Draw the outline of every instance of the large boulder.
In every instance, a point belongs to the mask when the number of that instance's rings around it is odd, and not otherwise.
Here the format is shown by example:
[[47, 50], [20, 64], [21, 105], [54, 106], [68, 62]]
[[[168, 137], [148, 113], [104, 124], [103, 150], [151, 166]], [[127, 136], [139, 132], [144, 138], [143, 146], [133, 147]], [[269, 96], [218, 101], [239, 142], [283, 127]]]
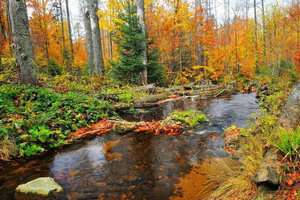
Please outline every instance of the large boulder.
[[21, 185], [20, 185], [16, 188], [15, 195], [15, 199], [18, 200], [59, 200], [66, 199], [64, 195], [63, 188], [59, 185], [57, 184], [53, 178], [49, 177], [42, 177]]
[[279, 119], [279, 125], [284, 127], [287, 128], [295, 128], [299, 125], [300, 117], [300, 83], [297, 83], [292, 89], [289, 97], [286, 104], [283, 109]]

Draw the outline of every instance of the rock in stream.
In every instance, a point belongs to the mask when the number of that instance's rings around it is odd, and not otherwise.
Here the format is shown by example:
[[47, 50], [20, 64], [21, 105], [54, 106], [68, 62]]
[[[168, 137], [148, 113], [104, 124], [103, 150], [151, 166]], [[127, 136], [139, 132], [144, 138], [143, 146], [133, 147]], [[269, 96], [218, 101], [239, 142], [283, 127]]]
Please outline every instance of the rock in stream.
[[15, 199], [18, 200], [59, 200], [66, 199], [63, 193], [63, 188], [59, 185], [57, 184], [53, 178], [49, 177], [42, 177], [29, 182], [24, 184], [19, 185], [16, 189], [15, 194]]

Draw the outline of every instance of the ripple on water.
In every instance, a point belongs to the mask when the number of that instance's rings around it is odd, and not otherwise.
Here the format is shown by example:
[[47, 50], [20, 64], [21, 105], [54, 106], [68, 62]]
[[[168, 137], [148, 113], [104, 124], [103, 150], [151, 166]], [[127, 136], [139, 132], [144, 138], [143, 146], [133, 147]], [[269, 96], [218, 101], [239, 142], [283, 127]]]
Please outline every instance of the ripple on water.
[[165, 116], [174, 110], [183, 110], [196, 109], [204, 111], [211, 120], [198, 128], [194, 134], [171, 136], [154, 136], [150, 134], [137, 134], [133, 133], [123, 136], [113, 133], [95, 137], [90, 141], [86, 141], [52, 153], [47, 156], [25, 161], [13, 161], [0, 169], [0, 193], [1, 199], [12, 199], [14, 190], [17, 185], [42, 176], [52, 176], [65, 190], [69, 199], [75, 200], [84, 199], [149, 199], [153, 200], [174, 199], [200, 199], [206, 197], [216, 186], [216, 180], [220, 178], [222, 166], [238, 165], [227, 160], [228, 153], [223, 150], [224, 142], [222, 138], [212, 137], [208, 133], [220, 133], [232, 124], [242, 127], [246, 127], [246, 122], [251, 118], [250, 113], [257, 112], [258, 108], [255, 102], [254, 94], [248, 95], [238, 95], [231, 97], [200, 102], [192, 101], [170, 101], [160, 108], [156, 108], [151, 116]]

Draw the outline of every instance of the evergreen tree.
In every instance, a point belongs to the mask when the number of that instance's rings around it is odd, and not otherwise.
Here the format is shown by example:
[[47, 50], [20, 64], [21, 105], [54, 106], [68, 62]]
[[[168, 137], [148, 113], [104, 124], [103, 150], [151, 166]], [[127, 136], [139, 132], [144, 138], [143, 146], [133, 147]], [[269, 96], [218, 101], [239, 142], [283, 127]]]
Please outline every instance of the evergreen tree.
[[[116, 23], [118, 30], [115, 36], [115, 41], [118, 47], [119, 59], [117, 62], [111, 61], [110, 62], [112, 66], [112, 76], [122, 82], [133, 84], [140, 84], [140, 76], [144, 68], [142, 60], [143, 53], [142, 55], [143, 48], [142, 44], [144, 37], [142, 33], [142, 29], [139, 23], [139, 19], [136, 14], [136, 7], [133, 1], [128, 1], [123, 12], [119, 13], [118, 16], [119, 19]], [[159, 85], [163, 84], [163, 80], [165, 80], [163, 77], [165, 73], [162, 66], [158, 62], [158, 51], [152, 50], [150, 53], [148, 48], [148, 57], [149, 57], [147, 66], [148, 72], [148, 79], [149, 83], [155, 83]]]

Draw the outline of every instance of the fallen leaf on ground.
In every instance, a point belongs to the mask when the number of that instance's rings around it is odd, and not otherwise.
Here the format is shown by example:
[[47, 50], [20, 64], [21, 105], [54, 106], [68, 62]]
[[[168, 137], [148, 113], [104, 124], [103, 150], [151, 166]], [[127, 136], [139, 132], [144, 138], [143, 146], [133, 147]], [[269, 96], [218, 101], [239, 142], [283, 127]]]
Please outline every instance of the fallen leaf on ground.
[[86, 127], [86, 128], [79, 129], [78, 131], [70, 133], [72, 137], [75, 136], [77, 137], [77, 139], [86, 137], [92, 135], [100, 135], [108, 132], [113, 128], [114, 124], [114, 123], [108, 121], [104, 119], [99, 122], [95, 124], [92, 124], [90, 128]]

